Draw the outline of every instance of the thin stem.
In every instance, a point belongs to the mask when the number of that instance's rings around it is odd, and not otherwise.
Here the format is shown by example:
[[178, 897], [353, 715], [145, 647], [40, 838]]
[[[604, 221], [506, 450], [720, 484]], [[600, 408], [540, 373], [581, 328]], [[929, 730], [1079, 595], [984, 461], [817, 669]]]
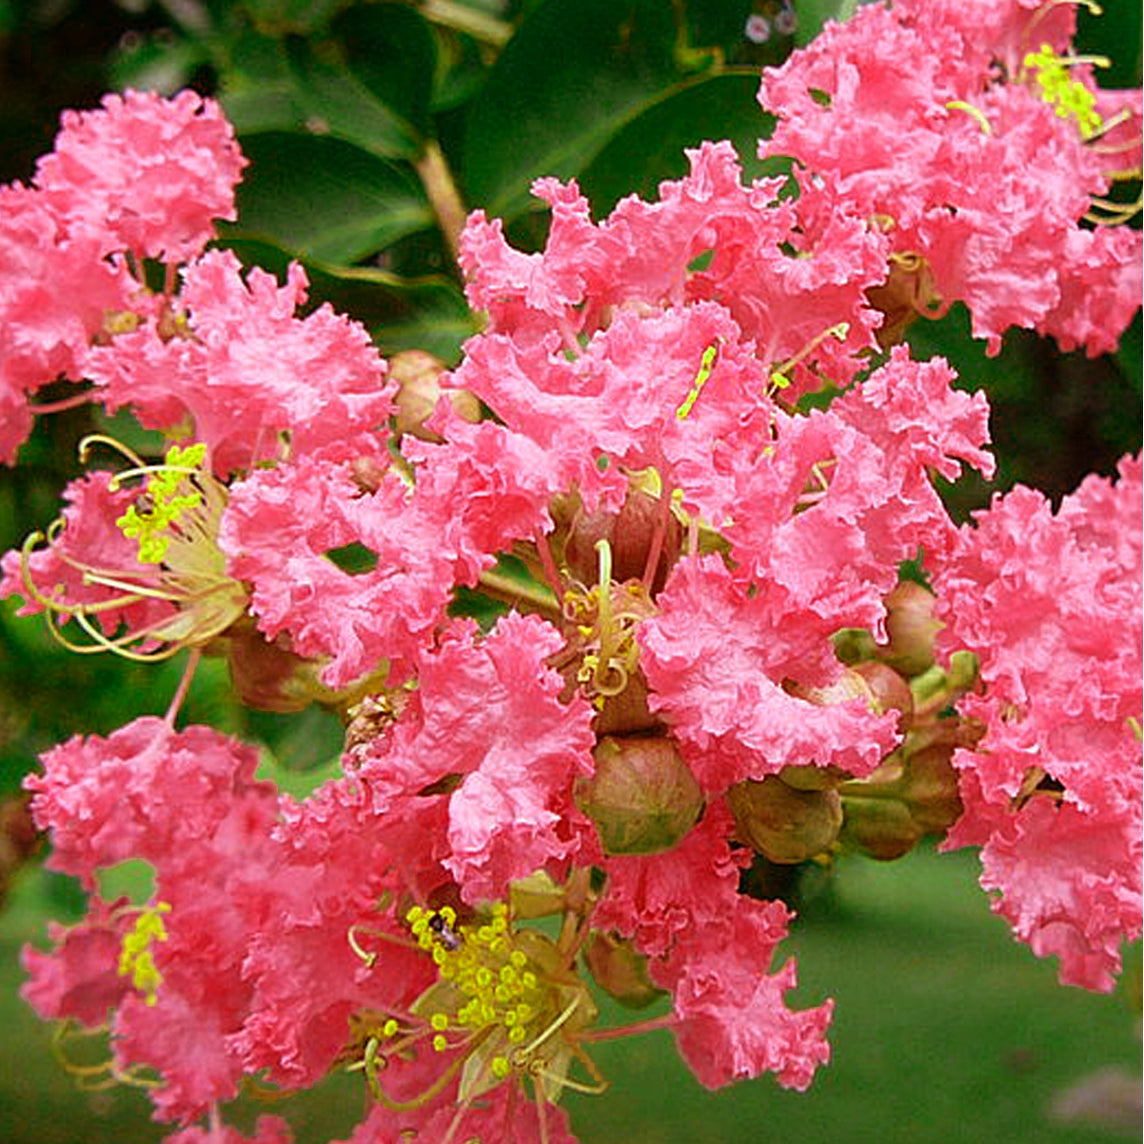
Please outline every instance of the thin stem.
[[176, 716], [185, 698], [202, 654], [200, 649], [196, 647], [191, 649], [178, 686], [171, 700], [164, 718], [168, 726], [173, 730]]
[[70, 397], [47, 403], [39, 404], [29, 402], [28, 406], [33, 415], [48, 414], [62, 412], [88, 403], [92, 392], [90, 387]]
[[662, 1029], [670, 1029], [677, 1023], [673, 1013], [656, 1018], [652, 1018], [628, 1025], [608, 1028], [588, 1030], [577, 1035], [578, 1041], [593, 1043], [616, 1039], [632, 1035], [638, 1035]]
[[459, 255], [460, 239], [467, 213], [443, 153], [436, 141], [430, 140], [426, 144], [420, 156], [414, 160], [414, 165], [454, 259]]

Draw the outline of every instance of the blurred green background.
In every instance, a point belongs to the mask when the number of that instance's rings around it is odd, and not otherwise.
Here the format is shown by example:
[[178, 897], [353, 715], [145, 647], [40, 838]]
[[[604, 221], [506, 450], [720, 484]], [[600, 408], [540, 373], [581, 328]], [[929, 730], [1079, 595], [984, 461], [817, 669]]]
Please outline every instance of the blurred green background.
[[[774, 0], [481, 0], [365, 3], [348, 0], [0, 0], [0, 181], [30, 178], [37, 157], [50, 149], [64, 107], [93, 107], [105, 91], [132, 86], [171, 91], [188, 84], [221, 98], [251, 162], [240, 192], [241, 219], [222, 238], [246, 260], [279, 272], [292, 257], [307, 264], [316, 304], [327, 300], [365, 323], [385, 353], [417, 346], [455, 363], [462, 340], [475, 331], [426, 182], [426, 155], [441, 156], [463, 205], [504, 217], [511, 241], [530, 250], [543, 241], [547, 218], [528, 197], [529, 181], [542, 174], [578, 178], [599, 217], [627, 192], [653, 197], [659, 181], [686, 173], [682, 149], [709, 137], [735, 141], [749, 177], [760, 172], [753, 145], [771, 126], [753, 99], [759, 67], [780, 62], [829, 18], [851, 10], [848, 0], [798, 1], [795, 33], [754, 45], [742, 33], [749, 14], [776, 15]], [[613, 1087], [604, 1098], [568, 1097], [574, 1126], [587, 1143], [697, 1141], [1084, 1143], [1139, 1136], [1139, 1114], [1118, 1123], [1117, 1077], [1139, 1096], [1140, 955], [1132, 949], [1122, 991], [1104, 998], [1057, 986], [1054, 969], [1014, 943], [976, 885], [976, 857], [924, 851], [886, 867], [852, 858], [827, 885], [811, 885], [788, 951], [799, 954], [803, 1005], [836, 997], [832, 1062], [807, 1094], [784, 1093], [769, 1078], [708, 1095], [690, 1078], [665, 1033], [601, 1046], [597, 1056]], [[0, 888], [9, 892], [0, 920], [0, 1142], [156, 1141], [165, 1134], [133, 1091], [82, 1094], [49, 1054], [50, 1033], [17, 998], [19, 947], [42, 938], [47, 918], [77, 918], [83, 904], [72, 884], [40, 869], [41, 848], [20, 813], [19, 786], [40, 751], [76, 732], [108, 732], [136, 714], [163, 712], [178, 680], [181, 660], [152, 668], [65, 653], [8, 601], [0, 605], [0, 798]], [[1118, 354], [1091, 360], [1019, 331], [992, 360], [969, 338], [967, 314], [957, 306], [940, 323], [916, 323], [909, 336], [917, 355], [947, 355], [967, 388], [989, 392], [999, 469], [995, 482], [964, 481], [946, 493], [959, 518], [1019, 480], [1059, 498], [1091, 470], [1111, 474], [1120, 455], [1140, 449], [1141, 331], [1139, 314]], [[319, 711], [286, 718], [247, 711], [230, 703], [224, 670], [207, 662], [197, 675], [184, 715], [260, 743], [281, 781], [306, 787], [337, 756], [339, 726]], [[0, 472], [0, 552], [52, 519], [63, 483], [77, 474], [75, 442], [102, 422], [86, 409], [42, 419], [16, 469]], [[1107, 86], [1140, 84], [1140, 6], [1123, 2], [1097, 21], [1082, 14], [1082, 45], [1113, 56]], [[335, 1077], [323, 1088], [282, 1106], [302, 1142], [348, 1133], [361, 1109], [360, 1085]], [[1052, 1120], [1053, 1101], [1105, 1069], [1107, 1115], [1086, 1127]]]

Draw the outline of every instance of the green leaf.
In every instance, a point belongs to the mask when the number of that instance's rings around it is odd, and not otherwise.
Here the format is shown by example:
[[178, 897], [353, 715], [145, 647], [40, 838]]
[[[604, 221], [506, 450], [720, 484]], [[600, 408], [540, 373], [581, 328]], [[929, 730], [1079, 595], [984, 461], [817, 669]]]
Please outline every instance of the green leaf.
[[434, 225], [432, 211], [419, 183], [402, 167], [334, 138], [282, 132], [269, 132], [242, 138], [242, 148], [250, 162], [238, 191], [239, 223], [225, 228], [227, 235], [267, 238], [301, 256], [334, 263], [352, 263], [378, 251], [406, 235]]
[[284, 43], [286, 66], [295, 87], [297, 101], [312, 129], [335, 136], [382, 157], [414, 158], [420, 150], [421, 138], [414, 126], [374, 94], [351, 69], [345, 45], [334, 37], [312, 38], [289, 37]]
[[548, 0], [528, 18], [502, 52], [474, 106], [466, 133], [462, 179], [469, 201], [500, 217], [511, 218], [530, 208], [529, 184], [537, 176], [550, 175], [567, 178], [578, 173], [624, 122], [680, 79], [672, 54], [676, 36], [672, 7], [661, 0]]
[[355, 7], [343, 13], [334, 23], [332, 30], [342, 44], [347, 67], [357, 81], [382, 103], [398, 114], [423, 137], [431, 134], [430, 108], [436, 63], [436, 48], [432, 32], [425, 20], [407, 4], [382, 3]]
[[597, 217], [605, 215], [623, 195], [635, 192], [645, 199], [654, 199], [660, 181], [682, 178], [691, 169], [683, 148], [698, 146], [703, 140], [730, 139], [739, 154], [746, 180], [778, 172], [774, 159], [764, 163], [756, 158], [758, 140], [771, 134], [775, 119], [761, 110], [755, 98], [759, 83], [757, 70], [728, 72], [698, 80], [671, 91], [620, 128], [577, 178]]
[[228, 118], [240, 136], [260, 131], [294, 129], [305, 129], [306, 115], [287, 65], [280, 41], [246, 28], [231, 46], [220, 66], [221, 74], [220, 100]]

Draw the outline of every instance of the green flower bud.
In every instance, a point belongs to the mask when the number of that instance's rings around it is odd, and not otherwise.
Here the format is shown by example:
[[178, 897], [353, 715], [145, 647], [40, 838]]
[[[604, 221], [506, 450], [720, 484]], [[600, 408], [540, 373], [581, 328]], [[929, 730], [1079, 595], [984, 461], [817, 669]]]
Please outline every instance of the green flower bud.
[[842, 842], [858, 849], [877, 860], [893, 860], [909, 852], [925, 833], [922, 827], [915, 821], [906, 805], [895, 798], [848, 796], [843, 801], [844, 818], [840, 838]]
[[739, 839], [774, 863], [785, 864], [802, 862], [827, 850], [837, 839], [842, 823], [841, 799], [834, 789], [796, 790], [775, 774], [760, 781], [746, 781], [733, 786], [727, 793], [728, 802], [735, 817]]
[[594, 748], [595, 772], [591, 778], [578, 781], [576, 795], [578, 805], [596, 824], [604, 851], [611, 855], [658, 853], [675, 847], [694, 826], [705, 802], [700, 788], [683, 759], [673, 739], [669, 737], [604, 736]]

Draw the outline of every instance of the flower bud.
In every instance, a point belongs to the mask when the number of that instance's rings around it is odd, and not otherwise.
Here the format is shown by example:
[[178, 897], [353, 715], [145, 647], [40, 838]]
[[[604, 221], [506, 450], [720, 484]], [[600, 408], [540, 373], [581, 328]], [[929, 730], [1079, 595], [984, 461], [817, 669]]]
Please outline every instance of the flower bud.
[[[663, 500], [633, 486], [618, 513], [599, 510], [588, 513], [581, 506], [572, 518], [564, 544], [564, 560], [572, 576], [584, 584], [593, 584], [598, 578], [597, 542], [602, 539], [610, 543], [612, 558], [612, 579], [618, 583], [642, 577], [664, 514]], [[679, 557], [682, 541], [682, 528], [674, 514], [668, 512], [665, 531], [652, 585], [653, 592], [662, 588], [668, 572]]]
[[858, 628], [846, 628], [839, 631], [831, 638], [836, 656], [841, 663], [851, 666], [876, 658], [879, 649], [870, 631]]
[[778, 775], [784, 783], [796, 790], [805, 791], [814, 791], [830, 789], [848, 780], [852, 777], [849, 773], [833, 765], [822, 767], [813, 764], [784, 766]]
[[251, 620], [245, 619], [231, 627], [223, 641], [232, 685], [242, 703], [254, 709], [282, 713], [300, 712], [315, 701], [328, 695], [328, 690], [321, 685], [317, 676], [317, 665], [299, 656], [290, 649], [288, 641], [284, 636], [269, 642], [256, 628]]
[[913, 695], [907, 682], [897, 671], [883, 663], [867, 662], [856, 665], [852, 670], [861, 677], [869, 689], [872, 709], [879, 714], [893, 709], [900, 713], [897, 728], [903, 734], [908, 728], [912, 719], [914, 707]]
[[604, 736], [594, 748], [595, 774], [577, 783], [577, 804], [595, 821], [603, 849], [608, 855], [649, 854], [671, 849], [692, 829], [704, 805], [702, 792], [671, 737]]
[[923, 836], [925, 830], [914, 820], [907, 805], [895, 798], [848, 796], [843, 801], [844, 818], [840, 840], [879, 860], [894, 860], [909, 852]]
[[853, 701], [858, 698], [863, 698], [874, 713], [880, 714], [892, 709], [901, 712], [898, 727], [903, 732], [912, 718], [914, 700], [908, 684], [895, 671], [884, 664], [870, 661], [860, 663], [853, 667], [844, 667], [836, 681], [825, 687], [805, 687], [795, 684], [789, 688], [791, 693], [817, 706], [830, 706]]
[[664, 991], [653, 984], [647, 972], [647, 959], [623, 939], [616, 935], [593, 931], [583, 953], [595, 982], [619, 1003], [630, 1009], [642, 1009], [664, 995]]
[[935, 597], [927, 589], [913, 581], [902, 581], [885, 597], [886, 625], [889, 642], [881, 652], [882, 661], [906, 677], [919, 676], [934, 663], [933, 645], [936, 634], [944, 625], [933, 616]]
[[905, 781], [910, 812], [914, 821], [923, 832], [944, 834], [961, 815], [963, 808], [959, 792], [958, 776], [951, 763], [954, 744], [936, 743], [907, 756]]
[[841, 800], [834, 789], [810, 790], [795, 790], [775, 774], [760, 781], [746, 781], [733, 786], [726, 796], [735, 818], [739, 838], [772, 862], [786, 864], [802, 862], [827, 850], [837, 838], [842, 822]]
[[[396, 381], [399, 386], [394, 401], [396, 410], [395, 427], [398, 435], [409, 434], [423, 440], [439, 444], [444, 440], [439, 434], [425, 427], [425, 422], [432, 416], [442, 392], [439, 383], [440, 374], [446, 372], [444, 363], [427, 352], [415, 349], [397, 352], [388, 361], [388, 377]], [[455, 411], [462, 419], [476, 423], [480, 418], [480, 406], [477, 398], [466, 390], [449, 390], [449, 395]]]

